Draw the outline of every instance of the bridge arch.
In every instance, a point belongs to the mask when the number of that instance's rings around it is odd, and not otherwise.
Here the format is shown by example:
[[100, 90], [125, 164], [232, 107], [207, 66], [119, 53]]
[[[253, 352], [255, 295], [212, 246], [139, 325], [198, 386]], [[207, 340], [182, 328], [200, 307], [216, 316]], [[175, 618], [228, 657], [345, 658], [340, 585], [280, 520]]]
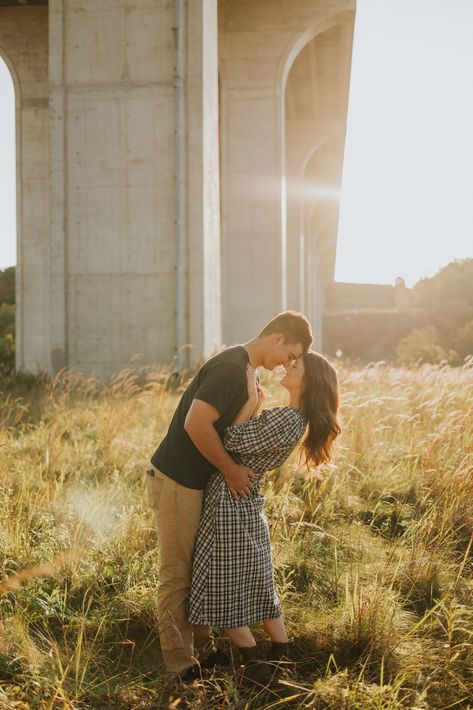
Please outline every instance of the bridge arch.
[[313, 23], [303, 31], [295, 32], [286, 46], [286, 49], [281, 58], [278, 64], [276, 79], [277, 86], [281, 88], [281, 93], [283, 97], [289, 73], [297, 57], [305, 46], [313, 39], [326, 31], [338, 26], [345, 25], [349, 26], [353, 25], [355, 16], [355, 8], [334, 13]]
[[[286, 218], [284, 225], [286, 249], [288, 306], [309, 312], [319, 335], [320, 346], [324, 282], [333, 279], [334, 270], [331, 265], [334, 260], [324, 246], [324, 255], [317, 255], [318, 240], [314, 238], [314, 217], [309, 218], [310, 214], [319, 214], [320, 219], [326, 221], [324, 229], [326, 233], [335, 230], [334, 252], [336, 241], [336, 227], [338, 216], [338, 204], [334, 199], [339, 193], [345, 136], [352, 40], [355, 11], [351, 9], [335, 13], [312, 24], [303, 31], [293, 35], [278, 66], [278, 81], [280, 86], [281, 138], [281, 172], [286, 178], [287, 189]], [[309, 210], [310, 202], [318, 198], [310, 195], [308, 174], [317, 161], [317, 155], [321, 160], [317, 175], [313, 174], [311, 180], [325, 188], [330, 186], [332, 194], [325, 194], [325, 203], [330, 196], [330, 218], [326, 213], [327, 209]]]
[[22, 247], [21, 197], [22, 184], [21, 175], [21, 98], [19, 77], [14, 63], [8, 51], [0, 43], [0, 61], [3, 65], [10, 79], [12, 88], [14, 121], [13, 140], [14, 165], [11, 177], [14, 187], [15, 232], [14, 237], [15, 261], [15, 334], [15, 344], [17, 356], [17, 362], [21, 355], [23, 348], [23, 334], [21, 314], [22, 274], [22, 261], [20, 257]]
[[0, 6], [0, 56], [7, 67], [13, 83], [15, 102], [16, 236], [16, 367], [34, 371], [45, 368], [50, 359], [49, 226], [49, 124], [48, 35], [48, 5], [17, 7], [8, 4]]

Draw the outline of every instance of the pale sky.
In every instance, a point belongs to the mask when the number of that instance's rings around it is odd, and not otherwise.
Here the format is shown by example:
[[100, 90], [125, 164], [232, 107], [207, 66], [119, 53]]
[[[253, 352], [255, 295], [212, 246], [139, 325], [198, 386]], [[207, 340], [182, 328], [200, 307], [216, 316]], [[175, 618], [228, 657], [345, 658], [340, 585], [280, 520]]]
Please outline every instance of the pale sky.
[[16, 264], [16, 215], [15, 158], [15, 151], [14, 146], [15, 132], [14, 90], [10, 73], [0, 56], [0, 270]]
[[390, 283], [400, 274], [411, 287], [421, 276], [430, 276], [453, 259], [473, 257], [473, 0], [358, 0], [355, 32], [336, 268], [336, 279], [340, 281]]
[[[336, 279], [342, 281], [392, 283], [397, 275], [403, 276], [409, 286], [421, 277], [431, 275], [452, 259], [473, 257], [473, 0], [357, 0], [357, 9], [337, 256]], [[0, 269], [16, 263], [14, 160], [13, 140], [14, 132], [13, 89], [6, 65], [0, 61]]]

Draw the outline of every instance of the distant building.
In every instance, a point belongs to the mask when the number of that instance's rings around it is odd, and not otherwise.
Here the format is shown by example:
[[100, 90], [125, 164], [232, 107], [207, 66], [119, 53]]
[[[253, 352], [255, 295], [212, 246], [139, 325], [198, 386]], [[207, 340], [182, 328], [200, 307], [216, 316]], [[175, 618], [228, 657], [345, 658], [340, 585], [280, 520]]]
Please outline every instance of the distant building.
[[422, 313], [413, 306], [411, 290], [406, 287], [404, 279], [398, 277], [393, 285], [363, 284], [334, 282], [327, 287], [325, 312], [323, 318], [324, 348], [327, 353], [334, 354], [339, 351], [348, 357], [368, 360], [389, 358], [393, 357], [397, 343], [422, 319]]

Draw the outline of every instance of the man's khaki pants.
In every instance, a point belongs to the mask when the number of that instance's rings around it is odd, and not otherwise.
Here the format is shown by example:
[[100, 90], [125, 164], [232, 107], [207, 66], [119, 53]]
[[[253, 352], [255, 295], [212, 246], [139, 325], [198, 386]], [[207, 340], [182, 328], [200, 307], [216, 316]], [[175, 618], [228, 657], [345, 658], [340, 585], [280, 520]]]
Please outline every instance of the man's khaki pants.
[[179, 484], [153, 467], [146, 476], [149, 503], [154, 513], [158, 533], [159, 555], [158, 622], [161, 649], [164, 661], [168, 671], [179, 673], [192, 666], [198, 658], [202, 662], [215, 649], [210, 627], [191, 625], [188, 620], [188, 600], [191, 583], [193, 552], [201, 514], [204, 491], [187, 488]]

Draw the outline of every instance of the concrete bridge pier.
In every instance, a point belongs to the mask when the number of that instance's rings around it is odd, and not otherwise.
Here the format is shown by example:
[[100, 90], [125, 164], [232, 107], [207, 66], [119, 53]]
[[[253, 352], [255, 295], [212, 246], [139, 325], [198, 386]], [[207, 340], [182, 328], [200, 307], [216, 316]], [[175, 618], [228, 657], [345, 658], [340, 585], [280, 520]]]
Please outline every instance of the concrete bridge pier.
[[217, 36], [216, 1], [190, 2], [91, 3], [87, 0], [50, 0], [49, 56], [50, 62], [51, 132], [51, 365], [54, 370], [61, 366], [101, 375], [124, 368], [137, 352], [146, 363], [169, 361], [176, 349], [192, 342], [196, 359], [220, 341], [220, 281], [219, 226]]
[[49, 125], [48, 88], [48, 6], [24, 7], [0, 7], [0, 55], [9, 68], [13, 80], [15, 95], [16, 128], [17, 263], [16, 274], [16, 350], [17, 366], [32, 371], [49, 367], [50, 357], [49, 266]]

